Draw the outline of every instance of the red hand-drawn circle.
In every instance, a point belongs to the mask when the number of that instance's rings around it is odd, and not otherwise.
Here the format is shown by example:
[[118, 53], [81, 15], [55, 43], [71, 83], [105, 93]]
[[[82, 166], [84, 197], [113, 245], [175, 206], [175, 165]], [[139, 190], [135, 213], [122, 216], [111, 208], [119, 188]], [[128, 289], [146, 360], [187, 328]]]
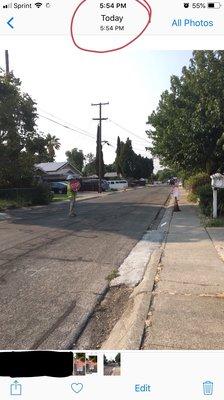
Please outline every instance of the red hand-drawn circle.
[[111, 49], [103, 50], [96, 50], [84, 48], [78, 45], [75, 39], [75, 35], [73, 31], [74, 30], [75, 18], [77, 13], [79, 9], [87, 0], [82, 0], [80, 4], [78, 5], [73, 14], [71, 21], [70, 29], [72, 40], [75, 46], [79, 49], [83, 51], [97, 53], [106, 53], [120, 50], [126, 47], [131, 44], [139, 38], [145, 31], [151, 22], [152, 12], [151, 6], [149, 4], [146, 0], [134, 0], [144, 7], [147, 12], [148, 16], [148, 20], [146, 24], [139, 34], [130, 41], [127, 43], [119, 47]]

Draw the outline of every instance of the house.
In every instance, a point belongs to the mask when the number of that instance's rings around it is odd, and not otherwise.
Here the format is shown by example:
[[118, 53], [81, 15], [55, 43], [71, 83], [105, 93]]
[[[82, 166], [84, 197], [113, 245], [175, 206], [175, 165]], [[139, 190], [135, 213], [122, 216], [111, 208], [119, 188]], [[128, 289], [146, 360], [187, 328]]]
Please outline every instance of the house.
[[63, 181], [67, 179], [67, 176], [71, 174], [78, 178], [81, 178], [82, 176], [81, 172], [69, 162], [65, 161], [66, 162], [50, 162], [35, 164], [36, 172], [37, 170], [37, 175], [43, 180], [48, 182], [59, 181]]

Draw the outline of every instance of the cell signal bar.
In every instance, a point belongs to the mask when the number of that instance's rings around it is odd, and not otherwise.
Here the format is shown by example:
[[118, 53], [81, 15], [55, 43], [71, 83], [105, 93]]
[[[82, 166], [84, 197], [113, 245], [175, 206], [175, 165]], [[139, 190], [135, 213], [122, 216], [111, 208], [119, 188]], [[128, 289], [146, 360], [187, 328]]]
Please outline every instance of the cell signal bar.
[[208, 3], [207, 7], [208, 5], [208, 8], [218, 9], [222, 7], [220, 6], [222, 6], [220, 2], [210, 2], [212, 3]]
[[6, 8], [12, 8], [12, 3], [7, 4], [3, 5], [4, 10]]

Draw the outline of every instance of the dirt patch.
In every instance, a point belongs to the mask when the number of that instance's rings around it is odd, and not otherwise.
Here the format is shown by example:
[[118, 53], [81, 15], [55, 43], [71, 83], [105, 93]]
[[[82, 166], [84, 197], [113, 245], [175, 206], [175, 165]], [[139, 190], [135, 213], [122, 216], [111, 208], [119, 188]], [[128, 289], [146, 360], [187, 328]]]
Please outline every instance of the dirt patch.
[[133, 289], [128, 288], [124, 286], [119, 287], [111, 287], [101, 304], [97, 306], [95, 311], [88, 324], [78, 341], [74, 344], [73, 349], [99, 349], [104, 341], [107, 339], [111, 331], [125, 310], [128, 299]]

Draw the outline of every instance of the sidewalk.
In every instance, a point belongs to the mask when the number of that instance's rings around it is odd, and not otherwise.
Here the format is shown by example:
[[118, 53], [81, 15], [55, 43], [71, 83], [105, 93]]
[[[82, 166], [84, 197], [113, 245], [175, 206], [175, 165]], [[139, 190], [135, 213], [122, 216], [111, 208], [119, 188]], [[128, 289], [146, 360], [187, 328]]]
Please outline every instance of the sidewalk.
[[161, 264], [161, 272], [155, 292], [154, 301], [149, 316], [143, 349], [224, 349], [224, 262], [222, 258], [224, 246], [224, 228], [211, 228], [205, 229], [201, 226], [198, 211], [198, 207], [188, 202], [183, 190], [180, 204], [181, 212], [173, 213], [166, 244]]

